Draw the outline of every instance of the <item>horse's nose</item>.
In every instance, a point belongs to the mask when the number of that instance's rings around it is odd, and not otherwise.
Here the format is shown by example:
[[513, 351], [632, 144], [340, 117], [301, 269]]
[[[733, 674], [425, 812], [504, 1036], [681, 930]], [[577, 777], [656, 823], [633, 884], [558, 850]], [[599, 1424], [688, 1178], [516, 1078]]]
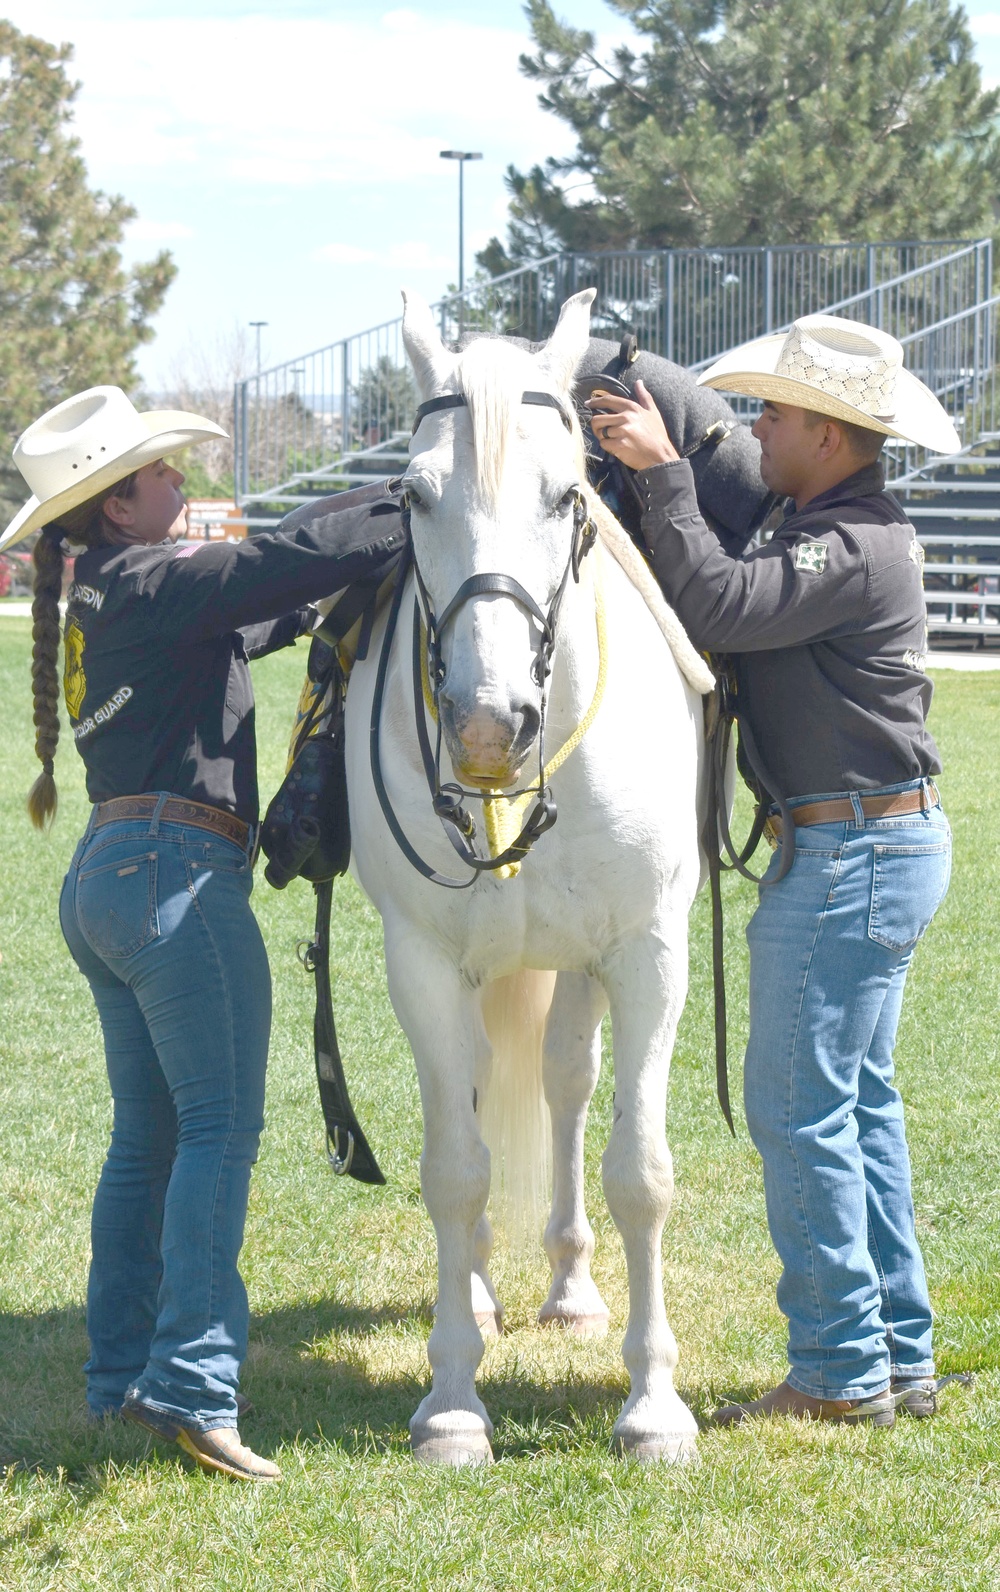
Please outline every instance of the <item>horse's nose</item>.
[[540, 731], [541, 719], [540, 711], [533, 704], [527, 703], [520, 708], [521, 728], [518, 739], [523, 746], [525, 755], [534, 743]]
[[500, 710], [494, 705], [462, 705], [444, 688], [439, 698], [442, 727], [455, 770], [459, 777], [475, 782], [505, 785], [515, 780], [522, 764], [538, 735], [541, 723], [539, 709], [529, 702]]

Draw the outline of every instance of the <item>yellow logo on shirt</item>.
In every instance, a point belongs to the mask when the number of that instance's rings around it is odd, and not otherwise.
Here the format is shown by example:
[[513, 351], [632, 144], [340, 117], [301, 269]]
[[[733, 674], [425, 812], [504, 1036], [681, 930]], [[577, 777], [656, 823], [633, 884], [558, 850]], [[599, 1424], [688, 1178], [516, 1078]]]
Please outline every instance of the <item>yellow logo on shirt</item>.
[[83, 663], [85, 640], [82, 630], [75, 620], [71, 620], [65, 630], [65, 652], [64, 693], [67, 710], [71, 718], [75, 720], [79, 718], [87, 687], [86, 679]]

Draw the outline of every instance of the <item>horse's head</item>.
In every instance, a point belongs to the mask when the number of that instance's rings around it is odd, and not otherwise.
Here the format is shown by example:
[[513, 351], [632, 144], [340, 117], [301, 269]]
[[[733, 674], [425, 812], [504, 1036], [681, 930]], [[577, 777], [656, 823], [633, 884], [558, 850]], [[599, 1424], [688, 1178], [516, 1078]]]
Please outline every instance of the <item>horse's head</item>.
[[[438, 704], [444, 737], [456, 776], [461, 782], [499, 789], [514, 784], [539, 735], [543, 698], [547, 616], [566, 576], [573, 546], [583, 468], [582, 440], [569, 395], [573, 376], [588, 343], [591, 289], [567, 300], [549, 342], [535, 354], [498, 339], [477, 339], [457, 355], [444, 348], [426, 304], [405, 295], [403, 334], [423, 404], [447, 394], [462, 395], [461, 407], [433, 408], [421, 418], [410, 445], [411, 460], [404, 481], [409, 497], [414, 553], [429, 607], [439, 626]], [[469, 589], [472, 576], [510, 576], [523, 591]]]

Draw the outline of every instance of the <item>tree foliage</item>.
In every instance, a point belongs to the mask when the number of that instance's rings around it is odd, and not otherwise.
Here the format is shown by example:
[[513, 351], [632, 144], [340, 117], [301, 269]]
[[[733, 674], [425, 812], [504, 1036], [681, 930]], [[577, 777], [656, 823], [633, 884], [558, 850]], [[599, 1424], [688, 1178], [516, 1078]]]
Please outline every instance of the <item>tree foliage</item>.
[[6, 440], [0, 465], [0, 506], [10, 512], [24, 499], [24, 485], [8, 457], [19, 432], [50, 405], [89, 385], [108, 382], [130, 389], [136, 385], [134, 350], [153, 335], [150, 324], [176, 271], [168, 252], [127, 271], [120, 252], [124, 226], [137, 213], [121, 198], [90, 189], [78, 142], [68, 130], [77, 86], [65, 75], [72, 48], [34, 38], [0, 19], [0, 428]]
[[358, 382], [352, 389], [354, 404], [353, 430], [365, 446], [372, 446], [410, 428], [417, 403], [416, 388], [408, 366], [398, 366], [388, 354], [381, 354], [373, 365], [362, 369]]
[[554, 249], [756, 244], [964, 237], [991, 230], [1000, 169], [999, 93], [984, 92], [964, 14], [948, 0], [607, 0], [610, 8], [631, 23], [636, 38], [601, 56], [594, 34], [558, 20], [548, 0], [527, 0], [535, 51], [520, 58], [523, 72], [541, 85], [540, 103], [570, 127], [578, 140], [573, 156], [507, 174], [512, 200], [507, 248], [494, 239], [479, 258], [494, 273]]

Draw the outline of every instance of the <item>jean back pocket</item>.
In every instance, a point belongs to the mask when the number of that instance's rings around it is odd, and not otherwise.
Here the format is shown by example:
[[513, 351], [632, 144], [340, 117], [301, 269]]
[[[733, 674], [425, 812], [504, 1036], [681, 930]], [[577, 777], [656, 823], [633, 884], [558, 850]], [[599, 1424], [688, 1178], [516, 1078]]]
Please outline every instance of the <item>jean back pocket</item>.
[[156, 889], [158, 860], [155, 852], [136, 854], [114, 847], [118, 854], [114, 859], [92, 868], [82, 868], [78, 877], [76, 896], [77, 918], [82, 932], [94, 951], [104, 959], [122, 959], [133, 955], [157, 937], [159, 930]]
[[874, 866], [868, 932], [871, 939], [891, 950], [901, 952], [912, 948], [927, 929], [948, 888], [951, 865], [951, 847], [949, 839], [933, 845], [876, 844], [874, 848]]

